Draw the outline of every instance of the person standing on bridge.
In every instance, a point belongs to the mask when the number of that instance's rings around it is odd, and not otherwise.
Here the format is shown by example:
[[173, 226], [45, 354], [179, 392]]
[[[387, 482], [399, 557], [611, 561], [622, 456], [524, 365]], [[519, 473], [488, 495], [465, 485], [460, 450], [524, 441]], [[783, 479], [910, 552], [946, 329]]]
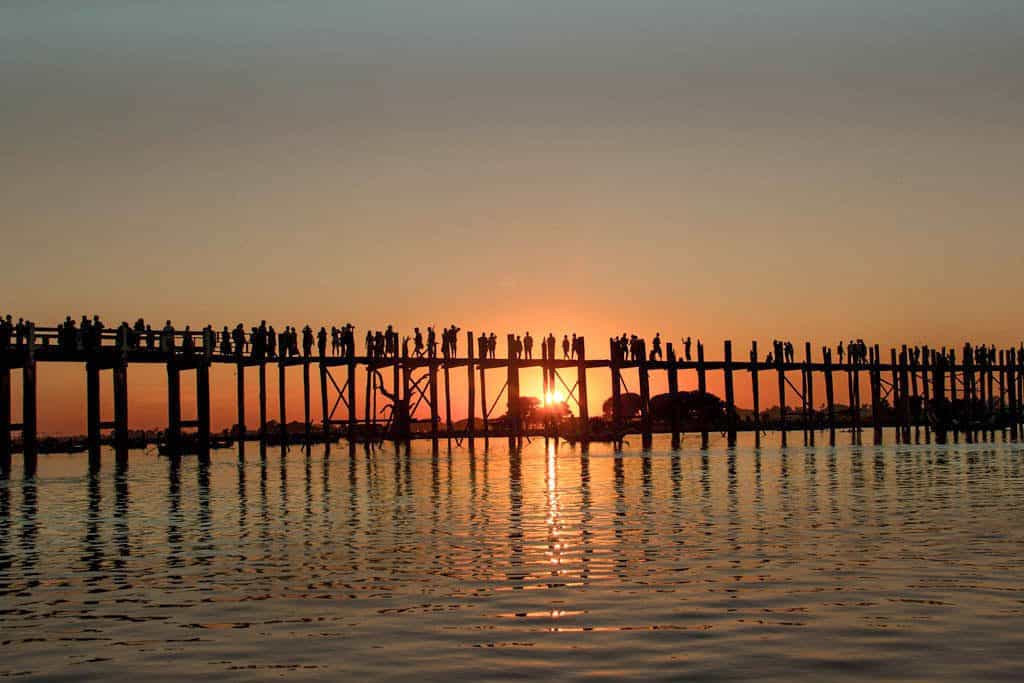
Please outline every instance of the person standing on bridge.
[[491, 359], [495, 359], [496, 356], [497, 338], [496, 334], [492, 331], [489, 336], [488, 341], [488, 347], [489, 355]]
[[427, 331], [427, 354], [430, 359], [435, 358], [437, 353], [437, 342], [436, 333], [433, 326], [428, 326]]
[[687, 336], [683, 341], [685, 361], [690, 362], [691, 360], [691, 343], [692, 345], [691, 337]]
[[662, 359], [662, 347], [660, 335], [658, 331], [652, 341], [652, 349], [650, 355], [650, 359], [653, 360], [657, 359], [660, 360]]
[[524, 357], [527, 359], [532, 359], [533, 339], [528, 330], [522, 340], [522, 344], [524, 353]]
[[570, 342], [567, 334], [563, 336], [562, 345], [563, 359], [568, 360], [570, 359]]
[[553, 360], [555, 359], [556, 340], [553, 332], [549, 332], [546, 342], [547, 351], [547, 355], [548, 359]]
[[160, 343], [160, 351], [163, 353], [173, 353], [175, 344], [174, 339], [174, 328], [172, 325], [170, 320], [167, 320], [161, 334]]
[[317, 334], [317, 342], [319, 357], [322, 359], [326, 357], [327, 349], [327, 332], [324, 326], [321, 326]]
[[[307, 323], [304, 327], [302, 332], [303, 336], [303, 340], [302, 344], [303, 348], [303, 357], [308, 359], [311, 356], [314, 343], [314, 337], [313, 332], [310, 326]], [[324, 354], [321, 350], [321, 356]]]
[[478, 358], [482, 359], [487, 358], [488, 352], [488, 344], [487, 337], [486, 333], [482, 333], [477, 339]]
[[414, 356], [418, 358], [422, 358], [424, 353], [424, 341], [422, 333], [418, 327], [414, 327]]

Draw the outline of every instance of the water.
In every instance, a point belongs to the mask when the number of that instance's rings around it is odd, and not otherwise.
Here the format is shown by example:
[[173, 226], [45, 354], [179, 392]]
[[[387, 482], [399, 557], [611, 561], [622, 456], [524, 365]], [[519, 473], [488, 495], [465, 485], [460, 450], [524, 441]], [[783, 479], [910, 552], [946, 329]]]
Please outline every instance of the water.
[[588, 456], [566, 444], [547, 448], [541, 439], [511, 458], [504, 441], [432, 455], [429, 444], [414, 444], [411, 454], [386, 447], [369, 457], [361, 448], [260, 453], [251, 443], [241, 465], [233, 452], [218, 452], [207, 469], [186, 458], [177, 469], [154, 454], [133, 453], [128, 473], [116, 474], [111, 453], [98, 477], [88, 477], [85, 456], [43, 456], [36, 480], [0, 482], [0, 675], [40, 680], [327, 679], [438, 680], [543, 679], [790, 680], [799, 675], [819, 680], [1017, 680], [1024, 661], [1024, 494], [1022, 446], [1008, 444], [764, 449], [669, 450], [660, 440], [650, 452], [593, 445]]

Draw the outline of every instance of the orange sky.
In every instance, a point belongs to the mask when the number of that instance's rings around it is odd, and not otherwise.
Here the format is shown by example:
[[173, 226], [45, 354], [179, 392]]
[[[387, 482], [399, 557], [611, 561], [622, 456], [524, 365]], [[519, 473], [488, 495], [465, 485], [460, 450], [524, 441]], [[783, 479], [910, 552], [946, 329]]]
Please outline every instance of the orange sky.
[[[67, 314], [100, 313], [109, 323], [139, 317], [196, 326], [266, 319], [279, 325], [353, 322], [358, 328], [455, 323], [473, 331], [580, 332], [591, 340], [590, 356], [603, 356], [610, 333], [704, 337], [710, 358], [719, 358], [724, 337], [745, 357], [749, 341], [785, 337], [819, 346], [856, 336], [877, 343], [961, 344], [965, 338], [1005, 345], [1020, 342], [1024, 109], [1021, 77], [1024, 12], [996, 0], [835, 3], [780, 0], [753, 3], [661, 2], [429, 3], [198, 3], [110, 3], [71, 11], [45, 2], [0, 10], [5, 164], [0, 167], [4, 268], [0, 269], [0, 309], [52, 324]], [[47, 432], [84, 430], [84, 370], [46, 367], [40, 370], [40, 428]], [[164, 424], [162, 370], [131, 371], [132, 426]], [[216, 424], [233, 420], [233, 376], [213, 377]], [[595, 405], [607, 395], [607, 378], [595, 372], [590, 380]]]

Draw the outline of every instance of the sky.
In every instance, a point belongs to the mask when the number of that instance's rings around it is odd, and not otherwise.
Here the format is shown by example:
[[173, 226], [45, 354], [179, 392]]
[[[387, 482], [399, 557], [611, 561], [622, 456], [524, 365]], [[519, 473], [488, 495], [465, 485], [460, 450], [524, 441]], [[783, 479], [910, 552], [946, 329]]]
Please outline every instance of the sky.
[[[0, 310], [46, 323], [94, 311], [110, 322], [143, 317], [195, 325], [264, 319], [282, 324], [354, 322], [358, 328], [456, 323], [466, 330], [579, 332], [596, 341], [620, 332], [702, 337], [717, 359], [722, 340], [766, 345], [775, 337], [826, 344], [858, 336], [877, 343], [960, 344], [965, 338], [1008, 345], [1021, 339], [1024, 149], [1024, 6], [1018, 0], [860, 0], [488, 1], [266, 2], [233, 0], [10, 2], [0, 5], [0, 227], [3, 235]], [[78, 368], [40, 373], [51, 409], [39, 412], [42, 429], [74, 431], [79, 422]], [[157, 407], [136, 411], [139, 421], [162, 414]]]

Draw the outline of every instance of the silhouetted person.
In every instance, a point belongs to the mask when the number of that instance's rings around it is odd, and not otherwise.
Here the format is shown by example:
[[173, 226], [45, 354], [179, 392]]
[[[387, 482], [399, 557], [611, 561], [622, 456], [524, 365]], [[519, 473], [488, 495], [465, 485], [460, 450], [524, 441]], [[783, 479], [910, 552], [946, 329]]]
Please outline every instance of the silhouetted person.
[[327, 331], [322, 325], [317, 334], [317, 341], [318, 351], [320, 358], [325, 358], [327, 351]]
[[570, 359], [570, 342], [567, 334], [563, 336], [562, 345], [563, 359]]
[[691, 343], [692, 345], [691, 337], [687, 336], [683, 341], [685, 359], [687, 362], [691, 361]]
[[419, 328], [415, 326], [414, 331], [414, 356], [418, 358], [424, 356], [424, 341], [423, 336]]
[[843, 363], [844, 353], [844, 349], [843, 342], [840, 340], [837, 347], [837, 353], [840, 365]]
[[487, 358], [488, 354], [488, 342], [487, 338], [486, 333], [482, 333], [477, 339], [477, 343], [478, 353], [479, 358], [483, 359]]
[[652, 341], [652, 347], [650, 357], [651, 360], [657, 359], [660, 360], [662, 359], [662, 347], [661, 343], [660, 332], [657, 332], [655, 336]]
[[173, 353], [175, 349], [175, 331], [170, 320], [167, 320], [161, 334], [161, 352], [166, 353]]
[[571, 348], [571, 358], [575, 360], [578, 349], [577, 336], [574, 332], [572, 335]]
[[[303, 357], [308, 358], [311, 356], [314, 343], [314, 336], [311, 328], [308, 324], [303, 327], [303, 340], [302, 344], [303, 350]], [[322, 349], [320, 355], [324, 355]]]
[[529, 332], [528, 330], [522, 340], [524, 355], [526, 359], [532, 359], [533, 339]]
[[490, 358], [492, 359], [496, 358], [497, 338], [496, 334], [493, 332], [489, 334], [488, 343], [488, 349]]

